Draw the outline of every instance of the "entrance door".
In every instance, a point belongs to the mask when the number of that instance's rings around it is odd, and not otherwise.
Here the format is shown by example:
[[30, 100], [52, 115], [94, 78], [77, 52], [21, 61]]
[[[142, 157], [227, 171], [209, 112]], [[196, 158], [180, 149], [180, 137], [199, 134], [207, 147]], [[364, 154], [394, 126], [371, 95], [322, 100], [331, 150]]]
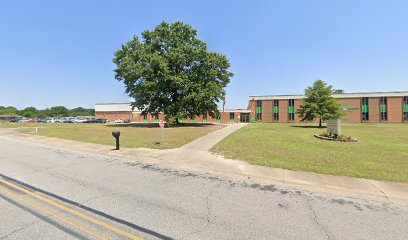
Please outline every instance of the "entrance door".
[[249, 122], [249, 113], [241, 113], [240, 118], [240, 122]]

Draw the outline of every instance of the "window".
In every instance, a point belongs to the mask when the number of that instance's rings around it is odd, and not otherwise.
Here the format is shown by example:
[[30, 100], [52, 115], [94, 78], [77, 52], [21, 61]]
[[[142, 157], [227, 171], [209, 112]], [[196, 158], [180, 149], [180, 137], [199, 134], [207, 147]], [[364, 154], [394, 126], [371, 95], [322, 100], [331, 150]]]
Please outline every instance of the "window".
[[294, 99], [289, 99], [289, 108], [288, 110], [289, 114], [288, 118], [289, 116], [289, 121], [294, 121], [295, 112], [294, 111]]
[[275, 121], [279, 121], [279, 100], [274, 100], [273, 114], [274, 120]]
[[203, 116], [203, 122], [206, 123], [207, 121], [207, 113], [204, 113]]
[[147, 122], [147, 113], [143, 113], [143, 122]]
[[407, 96], [405, 97], [404, 97], [403, 112], [403, 117], [404, 121], [408, 121], [408, 96]]
[[230, 115], [230, 123], [233, 123], [234, 121], [234, 114], [235, 116], [234, 112], [231, 112]]
[[362, 100], [362, 108], [361, 106], [362, 114], [362, 121], [368, 121], [369, 119], [369, 112], [368, 97], [363, 97]]
[[257, 121], [261, 121], [262, 119], [262, 102], [261, 100], [257, 100], [256, 105], [256, 119]]
[[380, 111], [381, 121], [387, 121], [387, 97], [381, 97], [380, 100]]

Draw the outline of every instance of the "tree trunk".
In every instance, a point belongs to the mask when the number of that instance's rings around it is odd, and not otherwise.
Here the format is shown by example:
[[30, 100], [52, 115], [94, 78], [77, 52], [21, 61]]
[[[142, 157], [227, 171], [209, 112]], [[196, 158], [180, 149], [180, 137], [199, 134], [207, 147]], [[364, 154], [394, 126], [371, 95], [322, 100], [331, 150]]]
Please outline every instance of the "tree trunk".
[[319, 118], [319, 128], [323, 127], [322, 126], [322, 120], [323, 119]]

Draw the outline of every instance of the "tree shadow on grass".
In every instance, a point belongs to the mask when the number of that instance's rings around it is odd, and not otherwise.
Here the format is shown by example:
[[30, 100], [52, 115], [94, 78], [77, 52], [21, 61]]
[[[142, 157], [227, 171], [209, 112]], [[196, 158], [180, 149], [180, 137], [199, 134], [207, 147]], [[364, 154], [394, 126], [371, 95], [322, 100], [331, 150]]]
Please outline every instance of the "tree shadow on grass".
[[320, 127], [318, 126], [309, 126], [297, 125], [293, 125], [295, 126], [291, 126], [289, 127], [300, 128], [308, 128], [323, 129], [328, 127], [325, 126]]
[[[104, 126], [111, 127], [119, 128], [124, 127], [145, 128], [160, 128], [159, 123], [125, 123], [121, 124], [109, 124]], [[181, 124], [170, 128], [174, 128], [193, 127], [205, 127], [215, 125], [212, 123], [183, 123]], [[169, 128], [166, 124], [165, 128]]]

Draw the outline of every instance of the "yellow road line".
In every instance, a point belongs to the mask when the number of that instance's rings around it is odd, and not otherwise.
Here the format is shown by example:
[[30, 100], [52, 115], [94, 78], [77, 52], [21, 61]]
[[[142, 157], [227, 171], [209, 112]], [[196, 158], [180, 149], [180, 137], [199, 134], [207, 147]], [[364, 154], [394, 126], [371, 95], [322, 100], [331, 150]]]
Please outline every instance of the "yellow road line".
[[34, 193], [18, 186], [5, 180], [0, 178], [0, 182], [9, 186], [17, 190], [33, 197], [41, 201], [53, 206], [70, 213], [76, 216], [107, 229], [120, 235], [128, 238], [134, 240], [143, 240], [143, 239], [137, 236], [120, 229], [111, 225], [91, 217], [73, 209], [71, 209], [65, 206], [60, 204], [41, 196]]
[[0, 187], [0, 191], [19, 200], [32, 207], [44, 213], [49, 216], [59, 220], [76, 228], [82, 231], [99, 239], [108, 240], [109, 238], [92, 230], [87, 227], [77, 223], [69, 220], [63, 217], [58, 215], [58, 214], [47, 209], [28, 200], [23, 198], [17, 194], [1, 186]]

